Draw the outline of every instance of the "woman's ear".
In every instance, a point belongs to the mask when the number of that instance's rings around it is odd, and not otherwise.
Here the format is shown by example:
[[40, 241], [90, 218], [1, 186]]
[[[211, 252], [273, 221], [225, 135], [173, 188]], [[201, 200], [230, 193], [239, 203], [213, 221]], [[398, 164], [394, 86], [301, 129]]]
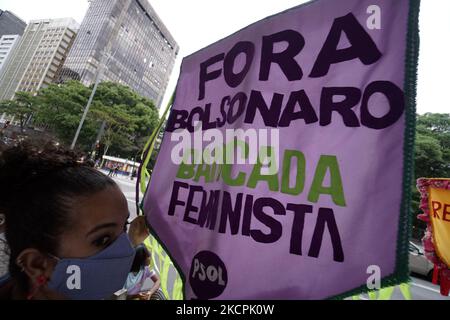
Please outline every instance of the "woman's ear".
[[55, 263], [49, 256], [42, 253], [38, 250], [33, 248], [29, 248], [22, 251], [16, 260], [16, 263], [27, 276], [28, 276], [32, 283], [35, 283], [38, 277], [43, 276], [47, 279], [49, 279], [52, 273]]

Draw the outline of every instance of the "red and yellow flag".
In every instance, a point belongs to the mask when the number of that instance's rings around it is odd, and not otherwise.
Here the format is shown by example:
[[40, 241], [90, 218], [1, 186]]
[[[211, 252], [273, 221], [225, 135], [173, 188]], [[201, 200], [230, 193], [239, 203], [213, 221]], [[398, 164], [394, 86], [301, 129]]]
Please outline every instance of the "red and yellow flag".
[[450, 288], [450, 178], [433, 179], [422, 178], [418, 180], [418, 188], [422, 197], [420, 208], [423, 210], [424, 214], [419, 215], [419, 218], [427, 223], [427, 230], [423, 239], [424, 248], [426, 257], [435, 264], [435, 269], [433, 279], [434, 284], [440, 282], [441, 288], [441, 293], [445, 296], [449, 294]]

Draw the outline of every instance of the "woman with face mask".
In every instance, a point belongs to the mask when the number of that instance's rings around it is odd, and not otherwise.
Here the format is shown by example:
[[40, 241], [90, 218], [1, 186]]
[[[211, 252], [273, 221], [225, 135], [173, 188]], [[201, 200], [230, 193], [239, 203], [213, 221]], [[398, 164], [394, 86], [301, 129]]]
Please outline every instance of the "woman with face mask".
[[134, 259], [135, 251], [125, 231], [129, 214], [126, 199], [114, 181], [88, 165], [79, 162], [77, 155], [69, 151], [51, 146], [34, 146], [23, 143], [3, 151], [0, 155], [0, 210], [5, 216], [5, 233], [9, 254], [9, 280], [0, 287], [0, 299], [107, 299], [122, 288]]

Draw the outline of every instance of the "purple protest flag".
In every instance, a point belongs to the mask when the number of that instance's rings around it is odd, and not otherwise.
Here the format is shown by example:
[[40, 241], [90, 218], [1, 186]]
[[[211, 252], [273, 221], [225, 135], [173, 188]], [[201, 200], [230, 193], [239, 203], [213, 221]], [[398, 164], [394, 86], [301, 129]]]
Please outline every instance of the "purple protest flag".
[[[288, 10], [255, 23], [183, 59], [174, 101], [150, 184], [142, 206], [152, 233], [165, 248], [183, 278], [185, 299], [314, 299], [341, 298], [376, 289], [379, 282], [383, 288], [408, 281], [408, 244], [410, 229], [410, 206], [415, 120], [416, 77], [418, 53], [418, 0], [316, 0]], [[188, 157], [192, 154], [205, 157]]]

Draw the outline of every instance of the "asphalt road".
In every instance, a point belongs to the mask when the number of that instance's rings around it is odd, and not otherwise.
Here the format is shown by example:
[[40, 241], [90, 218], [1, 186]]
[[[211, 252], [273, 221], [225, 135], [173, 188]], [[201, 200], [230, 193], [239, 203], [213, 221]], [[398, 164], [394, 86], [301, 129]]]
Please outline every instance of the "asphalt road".
[[[429, 281], [424, 279], [416, 274], [411, 277], [410, 289], [412, 300], [450, 300], [449, 296], [446, 297], [441, 295], [439, 286], [433, 284]], [[405, 300], [399, 288], [395, 288], [391, 300]], [[368, 300], [368, 295], [362, 295], [360, 300]]]
[[[439, 287], [426, 280], [415, 275], [410, 279], [412, 280], [410, 288], [413, 300], [450, 300], [450, 297], [445, 297], [440, 295]], [[127, 199], [130, 215], [130, 220], [134, 219], [137, 216], [135, 202], [135, 193], [136, 179], [131, 180], [130, 177], [119, 176], [113, 178], [118, 184]], [[396, 288], [392, 296], [392, 300], [404, 300], [403, 296], [398, 288]], [[169, 288], [171, 288], [175, 275], [175, 270], [170, 270], [169, 275]], [[368, 299], [367, 295], [363, 295], [361, 299]], [[142, 193], [140, 197], [142, 200]]]
[[[137, 179], [135, 177], [132, 181], [130, 177], [129, 177], [118, 175], [117, 177], [113, 177], [113, 178], [119, 186], [122, 191], [124, 194], [127, 200], [130, 216], [130, 221], [137, 217], [137, 212], [135, 202], [135, 191]], [[142, 200], [143, 195], [140, 192], [140, 199]], [[107, 174], [108, 172], [102, 170], [103, 173]]]
[[[449, 296], [446, 297], [441, 295], [439, 286], [435, 285], [428, 281], [417, 277], [412, 277], [411, 289], [411, 293], [414, 300], [450, 300]], [[401, 300], [401, 294], [399, 298]], [[396, 297], [398, 296], [393, 296]]]

